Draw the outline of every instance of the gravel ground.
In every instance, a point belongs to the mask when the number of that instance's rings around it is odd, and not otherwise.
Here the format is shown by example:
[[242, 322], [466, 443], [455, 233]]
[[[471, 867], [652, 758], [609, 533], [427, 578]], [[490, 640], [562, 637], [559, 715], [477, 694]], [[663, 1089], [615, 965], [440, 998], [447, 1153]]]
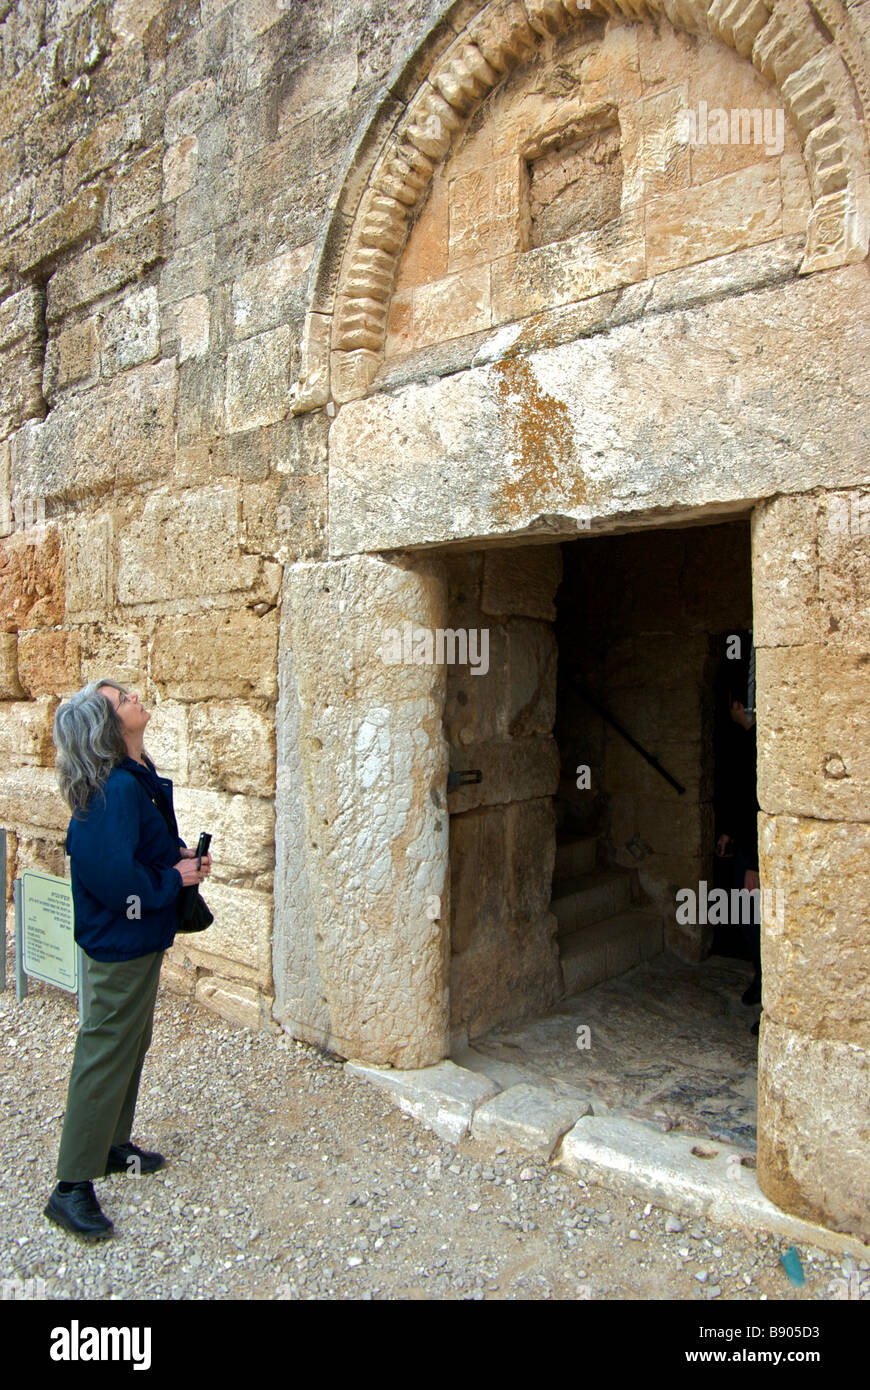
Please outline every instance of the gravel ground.
[[469, 1139], [453, 1147], [403, 1115], [373, 1087], [346, 1074], [340, 1063], [277, 1032], [251, 1035], [160, 989], [153, 1040], [145, 1065], [133, 1139], [166, 1155], [167, 1169], [138, 1179], [120, 1175], [95, 1182], [97, 1197], [116, 1226], [116, 1238], [95, 1246], [50, 1225], [41, 1212], [51, 1190], [77, 1022], [74, 999], [33, 982], [27, 999], [17, 1005], [12, 988], [0, 996], [3, 1161], [0, 1185], [3, 1278], [40, 1279], [36, 1296], [77, 1299], [676, 1299], [681, 1300], [870, 1298], [870, 1265], [802, 1246], [806, 1285], [791, 1286], [777, 1258], [788, 1244], [771, 1236], [724, 1230], [583, 1184], [537, 1161]]

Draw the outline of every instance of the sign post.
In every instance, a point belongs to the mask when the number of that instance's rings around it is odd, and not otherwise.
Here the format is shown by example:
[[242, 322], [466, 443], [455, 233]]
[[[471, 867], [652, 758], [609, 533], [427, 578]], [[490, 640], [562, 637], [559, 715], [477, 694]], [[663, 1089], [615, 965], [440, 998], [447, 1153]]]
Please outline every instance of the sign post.
[[3, 933], [3, 945], [2, 958], [0, 958], [0, 991], [5, 991], [6, 987], [6, 877], [7, 855], [7, 843], [6, 830], [0, 827], [0, 884], [2, 884], [2, 900], [4, 928]]
[[16, 996], [19, 1001], [26, 996], [28, 976], [78, 995], [80, 1024], [84, 1016], [84, 962], [81, 950], [75, 941], [72, 890], [68, 880], [36, 870], [26, 870], [14, 884], [16, 929]]

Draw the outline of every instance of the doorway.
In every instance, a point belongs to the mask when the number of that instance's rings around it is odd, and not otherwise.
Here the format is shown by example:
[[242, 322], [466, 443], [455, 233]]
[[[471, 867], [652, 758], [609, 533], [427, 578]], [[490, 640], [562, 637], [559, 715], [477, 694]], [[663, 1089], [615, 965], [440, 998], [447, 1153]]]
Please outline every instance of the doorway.
[[[706, 921], [678, 919], [677, 893], [714, 884], [716, 679], [722, 633], [752, 628], [749, 521], [741, 520], [584, 538], [559, 545], [466, 555], [448, 560], [451, 621], [497, 622], [490, 632], [491, 682], [472, 691], [467, 673], [448, 674], [446, 722], [452, 764], [482, 772], [482, 783], [452, 796], [451, 813], [451, 1020], [458, 1042], [453, 1059], [492, 1075], [502, 1085], [542, 1079], [559, 1093], [584, 1092], [597, 1112], [628, 1113], [665, 1128], [677, 1126], [746, 1144], [754, 1143], [756, 1040], [750, 1032], [755, 1013], [740, 1002], [752, 973], [738, 928], [717, 938]], [[548, 902], [543, 901], [542, 869], [549, 875]], [[548, 608], [547, 585], [557, 573]]]

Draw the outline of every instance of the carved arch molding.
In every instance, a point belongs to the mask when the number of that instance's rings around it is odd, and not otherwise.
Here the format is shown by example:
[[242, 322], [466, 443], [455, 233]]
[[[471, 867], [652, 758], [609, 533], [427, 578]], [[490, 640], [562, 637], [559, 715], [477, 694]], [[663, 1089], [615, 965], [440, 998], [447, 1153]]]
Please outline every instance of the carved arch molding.
[[801, 139], [813, 203], [801, 272], [806, 273], [861, 261], [867, 255], [870, 220], [867, 131], [870, 114], [870, 72], [866, 44], [841, 0], [493, 0], [484, 4], [463, 0], [450, 6], [411, 56], [393, 72], [380, 96], [373, 117], [351, 151], [336, 204], [321, 235], [314, 260], [299, 382], [292, 388], [294, 413], [364, 396], [382, 360], [389, 306], [399, 262], [416, 214], [425, 199], [433, 174], [482, 102], [510, 71], [528, 61], [542, 43], [595, 16], [633, 22], [665, 18], [678, 30], [715, 37], [746, 58], [776, 88]]

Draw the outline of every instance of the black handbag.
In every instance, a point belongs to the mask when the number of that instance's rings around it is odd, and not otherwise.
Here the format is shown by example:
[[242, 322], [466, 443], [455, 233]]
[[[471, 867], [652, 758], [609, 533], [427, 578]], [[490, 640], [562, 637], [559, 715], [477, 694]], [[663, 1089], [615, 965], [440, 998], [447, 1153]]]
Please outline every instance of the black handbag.
[[[215, 919], [203, 898], [199, 895], [199, 885], [183, 886], [177, 899], [178, 923], [176, 930], [179, 933], [190, 933], [204, 931]], [[166, 808], [159, 803], [155, 798], [151, 797], [152, 802], [163, 817], [171, 834], [177, 837], [177, 827], [170, 818]]]
[[179, 919], [177, 932], [186, 933], [203, 931], [215, 920], [204, 899], [200, 895], [198, 885], [183, 888], [179, 896]]

